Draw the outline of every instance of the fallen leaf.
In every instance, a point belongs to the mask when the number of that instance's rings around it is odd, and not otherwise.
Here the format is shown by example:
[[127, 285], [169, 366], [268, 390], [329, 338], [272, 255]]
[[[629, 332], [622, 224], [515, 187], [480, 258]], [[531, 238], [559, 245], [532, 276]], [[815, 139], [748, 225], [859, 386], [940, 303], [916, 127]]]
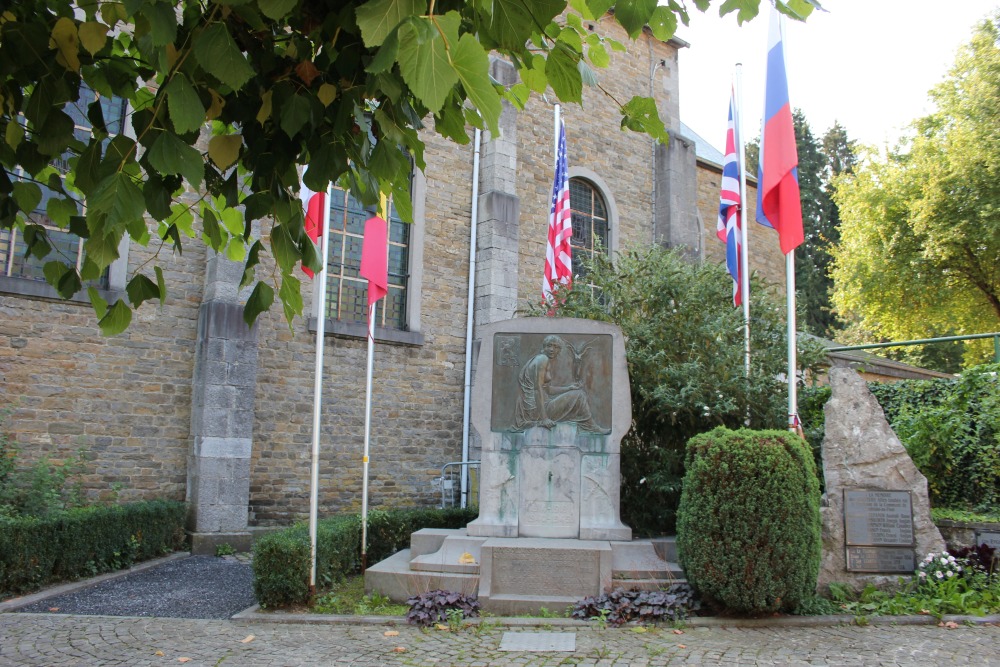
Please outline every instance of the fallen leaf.
[[244, 644], [252, 642], [255, 638], [255, 635], [251, 634], [245, 638], [239, 641]]
[[931, 614], [930, 610], [924, 609], [919, 610], [919, 612], [920, 615], [929, 615]]
[[686, 649], [686, 645], [681, 644], [677, 644], [678, 648], [682, 649]]
[[50, 612], [58, 612], [60, 608], [58, 607], [51, 607], [47, 609]]
[[683, 630], [675, 629], [671, 632], [676, 635], [680, 635], [684, 634]]
[[392, 637], [400, 635], [399, 634], [399, 632], [394, 630], [388, 630], [384, 632], [384, 636], [388, 637]]
[[636, 626], [631, 629], [633, 632], [638, 633], [643, 633], [648, 632], [646, 628], [642, 626]]
[[189, 657], [178, 657], [178, 662], [182, 663], [186, 663], [191, 661], [192, 659]]
[[407, 648], [400, 646], [393, 648], [394, 653], [395, 652], [400, 653], [406, 652]]
[[944, 623], [941, 624], [941, 627], [944, 627], [948, 629], [956, 629], [959, 627], [958, 623], [951, 621]]
[[435, 624], [435, 628], [438, 630], [447, 631], [449, 630], [449, 627], [446, 625], [438, 623], [439, 624]]
[[459, 564], [475, 564], [476, 560], [472, 554], [467, 552], [463, 552], [459, 558]]
[[163, 651], [162, 650], [158, 650], [153, 654], [159, 657], [163, 657], [165, 655]]

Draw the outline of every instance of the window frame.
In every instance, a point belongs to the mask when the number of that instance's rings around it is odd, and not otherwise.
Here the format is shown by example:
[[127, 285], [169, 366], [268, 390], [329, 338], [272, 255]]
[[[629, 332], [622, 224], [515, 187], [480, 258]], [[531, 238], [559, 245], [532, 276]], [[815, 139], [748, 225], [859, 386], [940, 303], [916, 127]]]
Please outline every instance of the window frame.
[[620, 231], [618, 209], [610, 188], [605, 180], [594, 171], [584, 167], [569, 167], [568, 172], [569, 180], [577, 179], [585, 181], [601, 196], [605, 204], [608, 229], [608, 243], [605, 249], [609, 258], [614, 262], [618, 252]]

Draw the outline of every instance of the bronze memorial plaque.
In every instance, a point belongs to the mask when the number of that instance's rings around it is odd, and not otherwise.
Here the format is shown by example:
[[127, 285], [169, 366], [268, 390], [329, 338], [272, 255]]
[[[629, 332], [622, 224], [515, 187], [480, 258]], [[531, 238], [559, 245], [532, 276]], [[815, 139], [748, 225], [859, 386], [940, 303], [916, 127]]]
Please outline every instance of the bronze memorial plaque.
[[911, 499], [909, 491], [894, 491], [874, 489], [844, 489], [844, 516], [847, 570], [865, 572], [885, 572], [890, 573], [913, 572], [915, 566], [913, 521]]

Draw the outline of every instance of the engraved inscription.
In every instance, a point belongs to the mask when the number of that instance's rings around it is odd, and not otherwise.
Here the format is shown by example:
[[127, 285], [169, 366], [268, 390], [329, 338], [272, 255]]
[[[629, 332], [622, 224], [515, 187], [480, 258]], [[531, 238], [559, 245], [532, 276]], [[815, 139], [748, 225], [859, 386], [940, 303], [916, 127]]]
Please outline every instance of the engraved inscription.
[[575, 552], [511, 548], [494, 550], [492, 588], [494, 594], [549, 595], [580, 597], [591, 595], [595, 582], [599, 582], [599, 554], [583, 551]]
[[912, 510], [910, 494], [906, 491], [899, 491], [844, 489], [844, 513], [846, 544], [850, 546], [913, 546], [914, 540]]
[[880, 573], [912, 573], [915, 568], [915, 556], [912, 548], [881, 547], [863, 547], [853, 546], [847, 548], [846, 558], [848, 571]]
[[994, 532], [977, 532], [975, 541], [976, 545], [986, 544], [995, 549], [1000, 550], [1000, 533]]

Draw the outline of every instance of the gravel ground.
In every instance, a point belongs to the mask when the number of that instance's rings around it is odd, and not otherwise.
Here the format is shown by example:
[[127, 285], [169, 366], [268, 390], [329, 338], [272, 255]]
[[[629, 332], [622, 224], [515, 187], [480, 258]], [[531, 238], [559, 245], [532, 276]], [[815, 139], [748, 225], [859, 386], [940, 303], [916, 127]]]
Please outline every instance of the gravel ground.
[[256, 603], [252, 588], [252, 570], [249, 564], [233, 559], [210, 556], [190, 556], [143, 571], [131, 574], [70, 593], [50, 597], [18, 610], [18, 612], [203, 619], [226, 619]]

